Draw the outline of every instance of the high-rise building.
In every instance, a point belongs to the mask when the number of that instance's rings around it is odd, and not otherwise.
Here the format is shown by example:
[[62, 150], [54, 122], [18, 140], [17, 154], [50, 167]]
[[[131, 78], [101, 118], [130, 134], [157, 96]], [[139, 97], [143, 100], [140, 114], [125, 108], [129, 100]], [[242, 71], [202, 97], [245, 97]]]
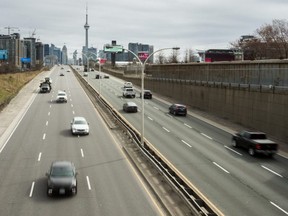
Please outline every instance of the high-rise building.
[[[150, 45], [146, 44], [136, 43], [129, 43], [128, 45], [128, 49], [137, 55], [141, 60], [145, 60], [145, 57], [147, 57], [154, 52], [154, 47]], [[132, 60], [136, 57], [131, 53], [129, 51], [128, 56], [128, 61], [134, 61]], [[153, 56], [151, 56], [148, 60], [148, 62], [152, 63], [153, 61]]]
[[61, 63], [65, 65], [69, 64], [68, 63], [68, 59], [67, 48], [65, 44], [62, 49], [62, 54]]

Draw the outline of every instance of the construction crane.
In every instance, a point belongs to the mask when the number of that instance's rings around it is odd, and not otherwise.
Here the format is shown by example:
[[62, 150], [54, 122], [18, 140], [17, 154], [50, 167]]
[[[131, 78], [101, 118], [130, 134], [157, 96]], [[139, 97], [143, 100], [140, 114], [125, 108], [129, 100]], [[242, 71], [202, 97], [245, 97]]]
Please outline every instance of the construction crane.
[[18, 27], [14, 27], [8, 26], [3, 28], [8, 29], [8, 35], [10, 35], [10, 30], [16, 29], [20, 30], [19, 29]]

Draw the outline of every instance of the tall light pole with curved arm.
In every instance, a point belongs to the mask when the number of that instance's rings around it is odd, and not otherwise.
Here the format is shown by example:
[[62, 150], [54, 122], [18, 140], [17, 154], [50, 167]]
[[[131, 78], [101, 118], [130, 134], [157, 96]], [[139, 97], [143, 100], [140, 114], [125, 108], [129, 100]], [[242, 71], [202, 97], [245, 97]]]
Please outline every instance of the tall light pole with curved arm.
[[145, 66], [150, 57], [154, 55], [156, 53], [165, 50], [170, 50], [170, 49], [174, 50], [178, 50], [181, 48], [177, 47], [172, 47], [174, 48], [164, 48], [157, 50], [152, 53], [146, 58], [144, 62], [141, 61], [139, 57], [135, 53], [130, 50], [123, 48], [123, 50], [125, 50], [133, 54], [141, 64], [141, 108], [142, 112], [141, 117], [141, 145], [144, 146], [144, 78]]

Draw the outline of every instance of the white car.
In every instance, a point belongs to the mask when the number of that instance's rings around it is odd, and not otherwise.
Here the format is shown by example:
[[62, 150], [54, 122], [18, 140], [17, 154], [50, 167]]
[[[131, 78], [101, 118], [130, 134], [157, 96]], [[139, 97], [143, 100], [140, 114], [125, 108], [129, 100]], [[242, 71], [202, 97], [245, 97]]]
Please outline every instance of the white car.
[[130, 97], [131, 98], [135, 98], [136, 97], [136, 93], [132, 87], [128, 87], [130, 88], [124, 88], [123, 93], [122, 94], [124, 98], [126, 98]]
[[57, 97], [56, 98], [56, 102], [63, 102], [67, 103], [67, 95], [65, 91], [58, 91]]
[[89, 124], [84, 117], [74, 117], [71, 122], [71, 131], [73, 135], [76, 134], [83, 135], [81, 134], [85, 135], [88, 135], [89, 133]]
[[124, 88], [129, 88], [133, 87], [133, 84], [130, 82], [125, 82], [124, 84]]
[[84, 76], [88, 76], [88, 72], [84, 72], [83, 75]]

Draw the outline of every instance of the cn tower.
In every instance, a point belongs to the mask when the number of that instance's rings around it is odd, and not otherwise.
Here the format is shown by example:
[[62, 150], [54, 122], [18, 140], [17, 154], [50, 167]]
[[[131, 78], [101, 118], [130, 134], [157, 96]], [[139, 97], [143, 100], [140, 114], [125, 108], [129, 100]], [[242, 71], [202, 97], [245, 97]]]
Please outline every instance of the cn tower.
[[88, 8], [86, 5], [86, 22], [84, 26], [85, 32], [85, 54], [87, 54], [88, 50], [88, 30], [90, 26], [88, 24]]

